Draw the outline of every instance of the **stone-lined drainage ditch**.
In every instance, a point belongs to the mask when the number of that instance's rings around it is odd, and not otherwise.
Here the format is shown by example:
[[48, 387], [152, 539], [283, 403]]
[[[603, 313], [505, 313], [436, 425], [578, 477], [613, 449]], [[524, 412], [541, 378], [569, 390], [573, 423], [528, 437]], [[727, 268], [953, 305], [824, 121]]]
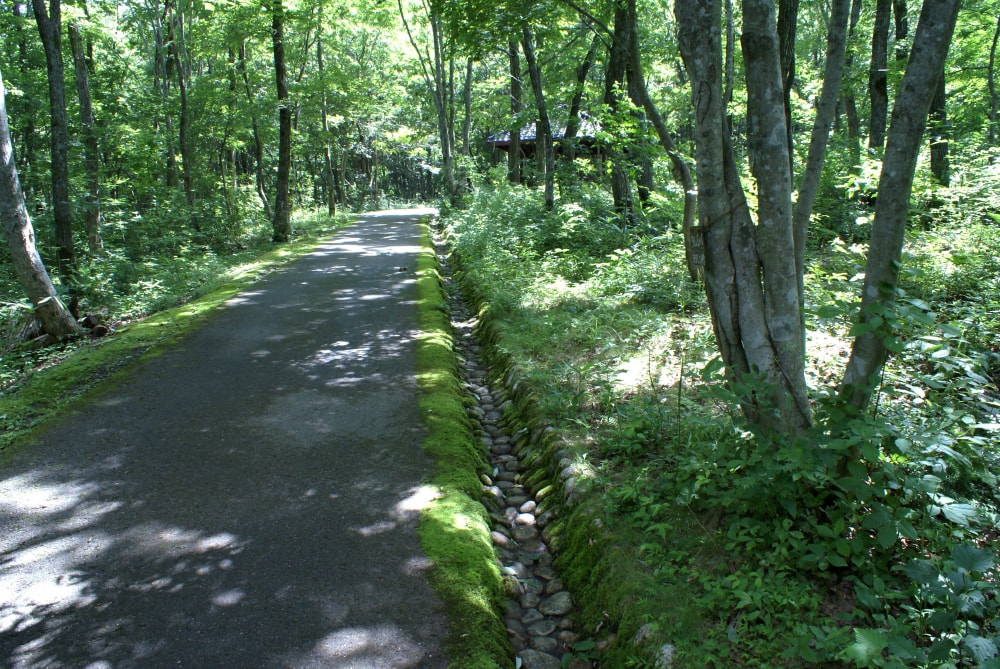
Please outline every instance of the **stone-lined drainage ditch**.
[[[477, 339], [479, 320], [470, 310], [450, 275], [447, 255], [439, 244], [437, 249], [441, 270], [450, 301], [452, 325], [456, 334], [455, 345], [465, 386], [476, 401], [469, 411], [480, 427], [480, 436], [492, 470], [481, 476], [485, 505], [492, 521], [491, 538], [502, 569], [505, 589], [509, 598], [504, 615], [509, 638], [521, 669], [561, 669], [564, 656], [570, 655], [567, 666], [572, 669], [582, 669], [593, 666], [583, 653], [575, 654], [573, 646], [582, 639], [569, 616], [573, 610], [573, 600], [554, 567], [550, 536], [555, 512], [547, 500], [554, 487], [545, 484], [546, 472], [533, 470], [523, 456], [527, 446], [537, 442], [542, 435], [538, 430], [530, 433], [523, 429], [510, 432], [513, 402], [504, 382], [492, 383], [481, 345]], [[571, 470], [563, 478], [563, 494], [572, 494], [574, 483]]]

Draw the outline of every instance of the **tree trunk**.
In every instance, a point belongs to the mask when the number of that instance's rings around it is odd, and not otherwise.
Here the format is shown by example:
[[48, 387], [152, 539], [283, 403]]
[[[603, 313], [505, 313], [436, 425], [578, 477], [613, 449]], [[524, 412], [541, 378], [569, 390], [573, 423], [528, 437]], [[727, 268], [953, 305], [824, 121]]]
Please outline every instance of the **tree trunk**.
[[193, 227], [198, 230], [199, 224], [194, 212], [195, 198], [192, 181], [193, 158], [190, 146], [189, 130], [190, 126], [190, 114], [188, 100], [186, 64], [181, 59], [181, 30], [183, 23], [183, 18], [172, 8], [172, 4], [168, 4], [168, 53], [173, 63], [176, 73], [180, 103], [180, 114], [178, 136], [178, 141], [181, 158], [181, 177], [185, 197]]
[[859, 411], [868, 405], [886, 358], [886, 343], [892, 336], [887, 324], [891, 320], [907, 220], [914, 172], [929, 109], [936, 90], [956, 22], [960, 0], [935, 0], [923, 4], [905, 74], [894, 105], [889, 135], [882, 165], [860, 309], [858, 319], [862, 333], [855, 339], [843, 381], [841, 397]]
[[78, 24], [74, 21], [68, 24], [68, 29], [74, 62], [76, 86], [80, 107], [84, 152], [84, 160], [87, 179], [87, 189], [85, 213], [85, 222], [90, 254], [96, 256], [103, 252], [103, 243], [101, 231], [100, 179], [99, 147], [90, 92], [89, 76], [82, 38]]
[[534, 52], [534, 39], [531, 29], [525, 25], [523, 32], [522, 44], [534, 94], [538, 116], [536, 127], [536, 134], [541, 147], [544, 169], [544, 205], [546, 210], [551, 211], [554, 207], [554, 184], [555, 168], [554, 151], [551, 128], [544, 93], [542, 77]]
[[[508, 44], [510, 76], [510, 101], [512, 118], [517, 118], [521, 111], [521, 103], [522, 92], [519, 47], [518, 40], [511, 39]], [[521, 153], [520, 142], [521, 126], [519, 122], [510, 132], [510, 143], [508, 149], [508, 182], [515, 184], [521, 183]]]
[[705, 283], [715, 335], [730, 386], [741, 396], [741, 407], [748, 420], [776, 433], [794, 435], [804, 430], [811, 421], [804, 376], [804, 348], [794, 264], [787, 262], [794, 252], [791, 224], [791, 195], [774, 4], [768, 0], [746, 0], [743, 5], [745, 61], [749, 104], [758, 126], [750, 143], [758, 164], [760, 222], [755, 231], [731, 146], [729, 129], [722, 103], [721, 0], [675, 0], [679, 46], [690, 82], [694, 107], [699, 219], [705, 241]]
[[757, 155], [751, 162], [758, 185], [757, 225], [756, 230], [757, 253], [763, 274], [763, 304], [769, 349], [767, 362], [775, 364], [774, 377], [767, 379], [768, 383], [778, 383], [784, 387], [776, 396], [775, 408], [786, 417], [784, 428], [792, 432], [809, 424], [810, 416], [804, 376], [804, 331], [798, 287], [800, 283], [796, 263], [787, 262], [795, 253], [792, 219], [790, 146], [787, 141], [788, 133], [779, 139], [778, 129], [783, 129], [786, 111], [784, 93], [780, 84], [786, 75], [782, 68], [774, 5], [771, 0], [743, 0], [744, 23], [742, 41], [747, 91], [747, 105], [756, 120], [749, 141], [749, 152]]
[[885, 136], [888, 107], [888, 85], [887, 81], [888, 53], [888, 38], [893, 0], [876, 0], [876, 14], [873, 32], [868, 86], [871, 106], [871, 112], [869, 122], [869, 148], [881, 150], [885, 143]]
[[432, 96], [437, 116], [439, 139], [441, 143], [442, 165], [442, 173], [447, 197], [452, 204], [456, 201], [457, 193], [453, 164], [454, 130], [449, 113], [452, 106], [450, 102], [454, 92], [448, 89], [449, 81], [444, 69], [445, 63], [443, 33], [443, 22], [440, 16], [425, 5], [430, 13], [428, 17], [430, 25], [433, 48], [433, 54], [426, 54], [418, 45], [411, 31], [402, 0], [398, 0], [398, 7], [403, 25], [411, 45], [417, 53], [425, 83]]
[[432, 41], [434, 48], [433, 59], [434, 95], [438, 113], [438, 126], [442, 150], [442, 169], [447, 197], [452, 204], [457, 201], [457, 188], [454, 171], [454, 127], [450, 113], [454, 105], [450, 103], [453, 91], [445, 71], [443, 23], [440, 16], [432, 14], [430, 18]]
[[732, 102], [735, 76], [735, 41], [734, 9], [733, 0], [725, 0], [726, 35], [725, 52], [725, 80], [723, 98], [723, 111], [728, 114], [728, 105]]
[[906, 39], [908, 34], [907, 4], [906, 0], [893, 0], [894, 37], [895, 41], [895, 59], [900, 65], [904, 65], [908, 55], [908, 51], [906, 47]]
[[64, 283], [69, 286], [73, 280], [75, 262], [69, 189], [68, 144], [68, 129], [66, 111], [64, 75], [61, 51], [61, 11], [60, 0], [50, 0], [47, 14], [44, 0], [34, 0], [32, 6], [46, 58], [50, 111], [51, 175], [54, 227], [57, 250], [58, 272]]
[[946, 84], [943, 63], [942, 70], [939, 75], [929, 111], [930, 143], [930, 169], [935, 179], [942, 185], [947, 187], [950, 183], [949, 134], [946, 101]]
[[34, 231], [26, 208], [17, 170], [5, 103], [5, 90], [1, 74], [0, 77], [0, 222], [10, 250], [12, 265], [19, 282], [34, 307], [35, 313], [47, 334], [57, 338], [82, 333], [82, 328], [60, 301], [36, 249]]
[[563, 150], [566, 161], [572, 163], [576, 158], [578, 144], [577, 139], [580, 126], [580, 117], [581, 107], [586, 85], [586, 81], [595, 59], [598, 46], [601, 44], [601, 35], [595, 31], [588, 51], [582, 62], [576, 71], [576, 83], [568, 114], [566, 129], [563, 136]]
[[[166, 156], [165, 185], [169, 188], [175, 188], [178, 182], [176, 156], [173, 133], [172, 118], [169, 109], [170, 70], [173, 62], [165, 55], [166, 48], [164, 44], [162, 16], [159, 7], [159, 3], [154, 0], [151, 4], [152, 26], [154, 51], [153, 70], [154, 86], [158, 91], [161, 97], [163, 113], [162, 123], [165, 140]], [[154, 126], [159, 133], [161, 129], [161, 120], [158, 116], [154, 121]]]
[[[851, 164], [855, 172], [859, 170], [861, 162], [861, 150], [860, 121], [858, 113], [854, 90], [849, 85], [843, 96], [844, 109], [846, 118], [847, 134], [849, 141], [849, 149], [851, 160]], [[850, 42], [860, 18], [862, 6], [862, 0], [852, 0], [848, 34], [848, 42]], [[845, 70], [850, 71], [854, 60], [854, 55], [852, 51], [848, 50], [845, 60]]]
[[[777, 27], [779, 42], [780, 65], [783, 90], [783, 100], [787, 138], [789, 160], [794, 161], [794, 146], [791, 111], [791, 92], [795, 77], [795, 45], [799, 0], [779, 0]], [[794, 165], [790, 163], [790, 171], [794, 174]]]
[[638, 23], [635, 11], [635, 0], [629, 0], [629, 11], [633, 13], [630, 55], [633, 81], [642, 106], [654, 128], [662, 146], [671, 162], [673, 176], [684, 191], [684, 202], [682, 228], [685, 244], [685, 254], [688, 271], [692, 280], [696, 280], [701, 276], [704, 266], [704, 244], [700, 231], [696, 231], [695, 226], [697, 211], [697, 191], [688, 164], [678, 152], [671, 136], [657, 108], [648, 93], [644, 77], [639, 44]]
[[266, 191], [263, 161], [264, 157], [263, 143], [260, 132], [257, 111], [257, 103], [253, 95], [249, 77], [246, 66], [246, 42], [242, 41], [240, 46], [238, 63], [238, 67], [242, 75], [247, 98], [249, 104], [254, 143], [253, 148], [253, 154], [255, 165], [256, 188], [258, 196], [262, 203], [267, 218], [273, 221], [273, 212]]
[[466, 66], [465, 84], [463, 88], [463, 96], [464, 116], [462, 126], [462, 155], [469, 156], [471, 151], [470, 137], [472, 122], [472, 90], [474, 61], [469, 57]]
[[334, 175], [332, 153], [330, 142], [330, 131], [328, 115], [328, 103], [326, 91], [326, 84], [324, 74], [323, 45], [321, 35], [317, 35], [317, 64], [320, 78], [323, 88], [321, 103], [322, 128], [324, 149], [324, 193], [328, 211], [328, 215], [332, 217], [336, 215], [336, 191], [334, 183]]
[[997, 92], [995, 72], [996, 56], [998, 44], [1000, 40], [1000, 16], [998, 19], [993, 38], [990, 51], [988, 69], [988, 87], [990, 98], [988, 139], [990, 146], [996, 146], [998, 137], [998, 120], [998, 111], [1000, 111], [1000, 97]]
[[289, 188], [291, 161], [291, 131], [292, 111], [288, 100], [287, 73], [284, 48], [284, 13], [283, 0], [272, 0], [272, 42], [279, 115], [279, 150], [274, 211], [272, 222], [274, 242], [288, 242], [291, 236]]
[[[605, 74], [603, 103], [614, 114], [621, 113], [621, 87], [625, 82], [629, 67], [631, 31], [627, 0], [618, 0], [615, 5], [613, 40]], [[614, 208], [626, 226], [632, 226], [635, 222], [634, 204], [628, 166], [622, 147], [612, 146], [608, 148], [611, 162], [611, 184]]]
[[828, 33], [824, 77], [812, 130], [807, 160], [797, 194], [793, 215], [793, 232], [795, 240], [795, 258], [796, 270], [799, 276], [799, 300], [804, 303], [805, 252], [809, 223], [818, 192], [824, 159], [838, 99], [844, 70], [846, 47], [846, 34], [851, 0], [833, 0]]

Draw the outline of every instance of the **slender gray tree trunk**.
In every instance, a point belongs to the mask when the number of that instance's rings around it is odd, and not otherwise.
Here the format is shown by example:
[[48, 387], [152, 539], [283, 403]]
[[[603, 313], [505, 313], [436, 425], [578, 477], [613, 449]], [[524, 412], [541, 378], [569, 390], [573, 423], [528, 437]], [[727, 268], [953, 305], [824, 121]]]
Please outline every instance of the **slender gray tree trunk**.
[[934, 177], [942, 186], [950, 186], [949, 135], [946, 93], [946, 84], [943, 63], [942, 69], [936, 85], [929, 112], [930, 140], [930, 168]]
[[317, 36], [317, 64], [320, 77], [323, 87], [321, 102], [322, 127], [324, 150], [324, 179], [328, 213], [331, 217], [336, 215], [336, 202], [337, 202], [331, 145], [330, 140], [330, 131], [328, 115], [328, 103], [326, 91], [326, 84], [324, 74], [323, 43], [321, 36]]
[[82, 333], [82, 328], [60, 301], [36, 248], [33, 227], [27, 212], [17, 170], [5, 102], [6, 91], [0, 74], [0, 221], [11, 255], [12, 266], [23, 289], [34, 307], [35, 313], [47, 334], [57, 338]]
[[883, 159], [859, 315], [859, 324], [864, 333], [855, 338], [842, 385], [842, 398], [857, 409], [867, 408], [886, 358], [886, 342], [892, 335], [886, 323], [891, 320], [897, 285], [914, 172], [928, 113], [946, 57], [957, 18], [960, 0], [925, 0], [920, 14], [906, 71], [894, 104], [889, 134]]
[[701, 275], [704, 265], [704, 243], [701, 235], [696, 233], [695, 226], [697, 211], [697, 190], [688, 164], [677, 150], [669, 131], [656, 106], [649, 95], [644, 76], [639, 41], [638, 23], [635, 0], [629, 0], [629, 11], [635, 14], [632, 24], [630, 55], [633, 81], [642, 106], [655, 130], [660, 143], [671, 162], [673, 177], [682, 188], [684, 193], [684, 202], [682, 228], [685, 244], [685, 254], [688, 271], [692, 280], [697, 280]]
[[248, 72], [246, 66], [246, 44], [244, 40], [240, 45], [238, 56], [238, 68], [241, 73], [244, 83], [246, 95], [249, 104], [253, 137], [253, 153], [255, 169], [256, 190], [268, 220], [273, 220], [273, 214], [266, 190], [266, 179], [264, 173], [264, 154], [263, 143], [259, 128], [259, 123], [257, 111], [257, 102], [253, 94]]
[[988, 87], [990, 98], [989, 118], [990, 120], [988, 134], [990, 146], [996, 146], [997, 144], [1000, 116], [1000, 95], [998, 95], [996, 83], [996, 58], [998, 43], [1000, 40], [1000, 17], [998, 17], [997, 23], [993, 37], [990, 51], [988, 67]]
[[[510, 102], [512, 118], [517, 118], [521, 111], [522, 103], [522, 88], [519, 49], [519, 42], [513, 39], [508, 42], [510, 81]], [[520, 144], [521, 126], [518, 122], [510, 131], [510, 143], [508, 149], [508, 182], [515, 184], [521, 183], [521, 151]]]
[[46, 59], [50, 112], [51, 174], [53, 212], [59, 277], [68, 285], [72, 284], [75, 262], [75, 252], [73, 240], [69, 185], [68, 148], [69, 144], [66, 109], [64, 73], [61, 49], [61, 9], [60, 0], [50, 0], [48, 13], [44, 0], [33, 0], [32, 5]]
[[793, 232], [795, 240], [795, 256], [796, 270], [799, 276], [799, 300], [804, 303], [805, 252], [809, 223], [819, 188], [824, 159], [834, 118], [843, 76], [846, 50], [846, 34], [851, 0], [833, 0], [827, 39], [826, 59], [822, 86], [814, 120], [806, 163], [798, 190], [793, 216]]
[[291, 234], [289, 188], [291, 165], [291, 153], [292, 111], [290, 107], [284, 44], [284, 13], [283, 0], [272, 0], [272, 41], [279, 116], [279, 150], [274, 215], [272, 220], [273, 238], [274, 242], [286, 242], [290, 240]]
[[470, 57], [466, 64], [466, 68], [465, 83], [463, 89], [463, 96], [464, 116], [462, 124], [462, 155], [469, 156], [471, 151], [470, 137], [472, 122], [472, 90], [474, 70], [474, 62]]
[[77, 94], [79, 99], [84, 151], [84, 160], [87, 179], [87, 190], [85, 210], [85, 223], [90, 253], [95, 256], [101, 254], [103, 250], [101, 227], [100, 182], [100, 154], [90, 90], [89, 76], [82, 37], [76, 21], [68, 23], [68, 29], [73, 57]]
[[594, 63], [598, 47], [601, 43], [601, 35], [595, 31], [590, 47], [581, 64], [576, 69], [576, 82], [570, 104], [566, 127], [563, 137], [564, 154], [566, 161], [571, 163], [576, 160], [581, 107], [589, 73]]
[[[629, 68], [631, 31], [629, 11], [626, 0], [617, 0], [615, 4], [613, 39], [605, 72], [603, 104], [614, 114], [622, 113], [622, 98], [621, 89], [626, 80]], [[625, 155], [624, 147], [610, 146], [608, 150], [611, 166], [611, 187], [615, 210], [626, 226], [632, 226], [635, 222], [634, 203], [628, 162]]]
[[535, 56], [534, 47], [534, 37], [530, 28], [526, 26], [523, 30], [522, 46], [528, 67], [538, 113], [537, 136], [542, 149], [544, 178], [544, 205], [547, 210], [552, 210], [554, 206], [554, 188], [555, 166], [554, 151], [551, 127], [547, 109], [541, 72]]
[[908, 57], [908, 50], [906, 46], [906, 40], [908, 33], [907, 0], [893, 0], [893, 15], [895, 47], [895, 59], [901, 65], [905, 65], [905, 62]]
[[795, 56], [795, 45], [797, 29], [797, 17], [799, 6], [799, 0], [779, 0], [779, 6], [777, 20], [777, 30], [779, 41], [780, 67], [782, 76], [783, 98], [790, 170], [794, 174], [794, 145], [791, 108], [791, 91], [794, 83], [796, 63]]
[[876, 0], [876, 12], [873, 32], [869, 76], [869, 92], [871, 111], [869, 122], [869, 148], [881, 150], [885, 143], [885, 135], [888, 110], [888, 38], [893, 0]]
[[183, 18], [173, 7], [172, 3], [168, 3], [168, 53], [176, 72], [180, 105], [180, 113], [178, 133], [178, 142], [181, 155], [181, 176], [184, 194], [193, 227], [199, 228], [198, 220], [194, 212], [195, 198], [192, 179], [193, 159], [190, 138], [190, 113], [188, 101], [187, 69], [186, 64], [181, 57], [183, 34]]
[[804, 377], [804, 346], [794, 262], [794, 246], [791, 222], [791, 192], [774, 3], [769, 0], [746, 0], [743, 4], [743, 37], [748, 96], [756, 129], [750, 141], [760, 185], [758, 226], [753, 224], [730, 141], [729, 129], [722, 101], [721, 0], [675, 0], [678, 39], [690, 83], [695, 115], [695, 140], [698, 183], [698, 215], [705, 242], [705, 283], [716, 339], [731, 386], [741, 394], [741, 408], [749, 421], [780, 434], [797, 434], [812, 422]]

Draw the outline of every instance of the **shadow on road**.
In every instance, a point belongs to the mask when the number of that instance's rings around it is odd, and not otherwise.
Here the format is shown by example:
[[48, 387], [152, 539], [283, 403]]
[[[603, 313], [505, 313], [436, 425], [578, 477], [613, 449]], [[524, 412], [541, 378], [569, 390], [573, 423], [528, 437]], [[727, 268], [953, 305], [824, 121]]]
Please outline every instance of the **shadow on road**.
[[370, 216], [245, 293], [240, 294], [175, 349], [139, 366], [117, 387], [49, 429], [0, 468], [0, 661], [7, 667], [394, 667], [446, 667], [439, 644], [446, 626], [440, 606], [426, 584], [427, 565], [414, 532], [418, 516], [433, 494], [422, 482], [431, 468], [422, 451], [413, 362], [416, 332], [414, 272], [420, 234], [410, 214]]

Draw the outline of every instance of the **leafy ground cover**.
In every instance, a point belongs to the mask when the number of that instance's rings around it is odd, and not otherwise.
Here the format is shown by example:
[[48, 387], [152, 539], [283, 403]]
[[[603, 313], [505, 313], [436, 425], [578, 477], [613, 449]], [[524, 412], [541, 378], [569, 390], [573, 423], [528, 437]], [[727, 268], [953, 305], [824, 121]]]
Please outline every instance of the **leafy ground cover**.
[[[847, 416], [830, 401], [846, 362], [864, 259], [863, 233], [870, 210], [841, 186], [828, 192], [820, 215], [831, 234], [814, 239], [807, 279], [809, 375], [817, 418], [815, 428], [802, 440], [769, 439], [748, 429], [722, 380], [701, 287], [687, 279], [681, 235], [672, 227], [670, 210], [651, 211], [635, 229], [621, 229], [606, 197], [585, 189], [571, 203], [546, 214], [532, 192], [502, 185], [481, 189], [468, 209], [449, 212], [444, 221], [468, 283], [482, 295], [501, 334], [498, 345], [514, 360], [532, 389], [543, 417], [575, 451], [581, 468], [589, 469], [605, 524], [629, 543], [644, 582], [656, 584], [633, 597], [643, 601], [645, 632], [675, 647], [674, 667], [735, 666], [1000, 667], [996, 536], [1000, 334], [1000, 225], [996, 167], [981, 163], [950, 189], [935, 189], [919, 196], [905, 261], [906, 276], [893, 319], [892, 355], [872, 412]], [[567, 573], [591, 630], [613, 628], [587, 600], [603, 601], [592, 574]], [[609, 666], [652, 666], [652, 657], [621, 650]]]

